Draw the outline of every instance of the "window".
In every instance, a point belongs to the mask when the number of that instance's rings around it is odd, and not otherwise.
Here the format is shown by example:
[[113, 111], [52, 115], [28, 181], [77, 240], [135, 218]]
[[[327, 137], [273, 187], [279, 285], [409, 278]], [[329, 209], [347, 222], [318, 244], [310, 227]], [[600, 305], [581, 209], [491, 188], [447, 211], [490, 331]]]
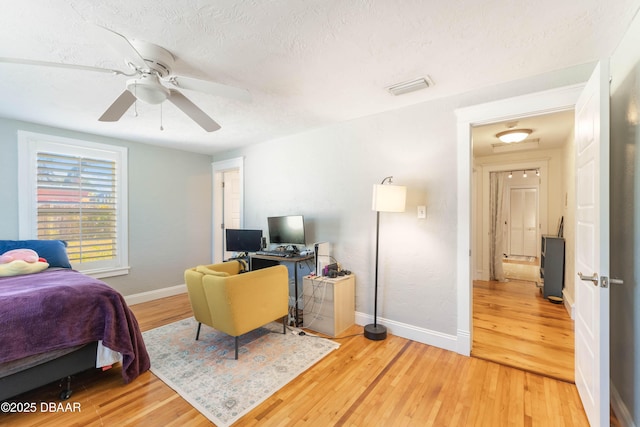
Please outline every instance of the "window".
[[96, 277], [104, 277], [128, 274], [126, 184], [127, 148], [34, 133], [18, 131], [19, 173], [19, 197], [20, 239], [56, 239], [66, 241], [68, 255], [73, 268]]

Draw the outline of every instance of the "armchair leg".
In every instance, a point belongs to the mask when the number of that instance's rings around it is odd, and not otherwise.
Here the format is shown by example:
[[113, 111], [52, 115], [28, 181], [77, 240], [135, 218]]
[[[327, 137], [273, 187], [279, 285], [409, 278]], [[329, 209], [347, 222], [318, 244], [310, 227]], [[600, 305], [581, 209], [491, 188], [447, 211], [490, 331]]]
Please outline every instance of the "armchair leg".
[[235, 338], [235, 360], [238, 360], [238, 354], [239, 342], [239, 338], [237, 335]]
[[199, 322], [198, 324], [196, 336], [195, 340], [198, 340], [199, 338], [199, 336], [201, 328], [202, 323]]
[[287, 326], [286, 324], [287, 316], [285, 316], [282, 318], [283, 328], [283, 334], [287, 335], [286, 334], [286, 326]]

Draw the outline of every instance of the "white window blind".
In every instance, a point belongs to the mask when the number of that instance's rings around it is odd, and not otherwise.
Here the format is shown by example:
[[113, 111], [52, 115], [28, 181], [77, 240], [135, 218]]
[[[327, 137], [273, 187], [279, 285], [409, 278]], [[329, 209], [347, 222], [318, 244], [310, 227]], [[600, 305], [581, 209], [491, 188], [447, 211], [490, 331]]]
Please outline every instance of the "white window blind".
[[62, 240], [67, 242], [67, 252], [73, 268], [96, 277], [108, 277], [128, 273], [127, 167], [127, 149], [122, 147], [48, 135], [19, 131], [18, 136], [19, 174], [19, 238], [25, 239]]
[[116, 166], [114, 161], [43, 152], [37, 152], [37, 239], [59, 239], [67, 242], [67, 252], [71, 263], [85, 263], [94, 261], [115, 259], [117, 255], [117, 205], [116, 180]]

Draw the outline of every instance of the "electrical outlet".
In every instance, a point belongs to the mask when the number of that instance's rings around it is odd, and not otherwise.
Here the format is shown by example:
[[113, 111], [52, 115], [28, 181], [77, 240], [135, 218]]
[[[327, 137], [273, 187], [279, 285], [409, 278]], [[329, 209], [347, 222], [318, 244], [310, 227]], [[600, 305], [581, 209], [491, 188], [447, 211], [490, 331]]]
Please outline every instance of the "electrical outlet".
[[418, 206], [417, 209], [417, 215], [418, 219], [426, 219], [426, 206]]

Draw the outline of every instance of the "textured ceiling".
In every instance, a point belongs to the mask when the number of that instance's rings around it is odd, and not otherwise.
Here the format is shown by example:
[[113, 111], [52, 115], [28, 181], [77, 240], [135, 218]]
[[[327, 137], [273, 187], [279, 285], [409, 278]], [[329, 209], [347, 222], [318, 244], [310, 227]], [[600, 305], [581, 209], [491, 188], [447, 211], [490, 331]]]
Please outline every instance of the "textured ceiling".
[[[124, 89], [127, 77], [84, 71], [0, 63], [0, 116], [92, 133], [210, 153], [259, 142], [387, 110], [597, 60], [611, 55], [640, 5], [640, 0], [526, 0], [431, 0], [307, 0], [303, 1], [195, 0], [22, 0], [3, 3], [0, 30], [0, 56], [124, 69], [122, 58], [105, 44], [96, 23], [133, 39], [140, 39], [163, 46], [176, 56], [174, 73], [244, 88], [252, 92], [253, 102], [245, 103], [187, 90], [183, 93], [223, 126], [220, 131], [207, 133], [169, 103], [162, 104], [162, 123], [165, 130], [160, 130], [160, 106], [137, 103], [137, 118], [133, 107], [116, 123], [103, 123], [96, 120]], [[384, 90], [389, 85], [429, 74], [436, 85], [420, 92], [394, 97]]]

